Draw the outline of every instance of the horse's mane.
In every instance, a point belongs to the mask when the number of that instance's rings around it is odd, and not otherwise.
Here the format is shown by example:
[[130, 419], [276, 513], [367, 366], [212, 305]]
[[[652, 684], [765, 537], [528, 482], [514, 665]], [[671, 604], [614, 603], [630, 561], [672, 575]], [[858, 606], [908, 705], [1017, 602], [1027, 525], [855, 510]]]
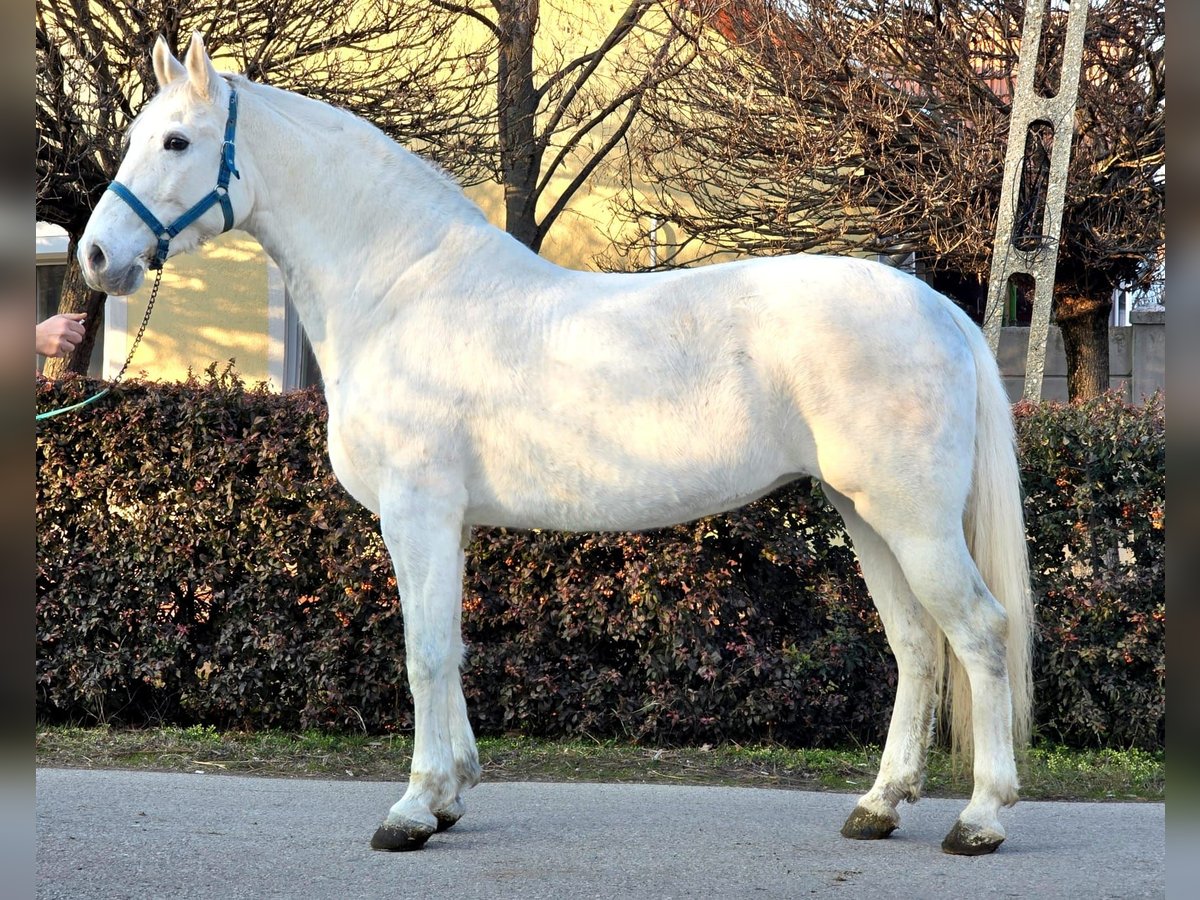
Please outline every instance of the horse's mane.
[[413, 170], [429, 177], [423, 182], [448, 202], [455, 202], [482, 215], [477, 205], [466, 196], [461, 186], [450, 173], [435, 163], [407, 149], [375, 125], [343, 108], [321, 101], [252, 80], [240, 74], [222, 73], [223, 77], [240, 91], [247, 91], [263, 98], [276, 113], [296, 123], [311, 133], [323, 131], [341, 131], [360, 139], [385, 166], [399, 170]]

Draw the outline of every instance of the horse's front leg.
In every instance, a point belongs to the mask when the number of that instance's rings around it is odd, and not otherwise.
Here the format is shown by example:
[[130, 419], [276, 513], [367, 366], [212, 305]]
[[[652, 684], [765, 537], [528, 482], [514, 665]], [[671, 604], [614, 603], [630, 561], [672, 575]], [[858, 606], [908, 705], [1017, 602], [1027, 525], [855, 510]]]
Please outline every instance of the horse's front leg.
[[414, 706], [414, 747], [409, 784], [405, 795], [392, 808], [371, 841], [372, 848], [384, 850], [418, 850], [436, 830], [441, 830], [456, 822], [464, 810], [459, 791], [478, 781], [479, 765], [459, 680], [463, 649], [460, 627], [463, 568], [462, 527], [462, 500], [451, 491], [416, 491], [406, 489], [381, 498], [382, 532], [395, 566], [404, 619], [407, 675]]

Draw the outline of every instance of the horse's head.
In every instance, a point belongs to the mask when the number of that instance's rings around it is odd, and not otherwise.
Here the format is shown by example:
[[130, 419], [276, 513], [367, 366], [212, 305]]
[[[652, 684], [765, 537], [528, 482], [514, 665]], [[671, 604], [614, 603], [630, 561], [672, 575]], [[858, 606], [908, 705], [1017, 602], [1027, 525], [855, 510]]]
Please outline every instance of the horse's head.
[[231, 104], [231, 86], [216, 73], [199, 34], [194, 33], [183, 63], [174, 57], [160, 36], [151, 55], [159, 90], [130, 126], [127, 135], [127, 148], [113, 184], [96, 205], [79, 244], [78, 257], [86, 280], [93, 288], [115, 294], [129, 294], [141, 284], [147, 268], [157, 268], [168, 253], [186, 252], [243, 219], [250, 208], [248, 188], [237, 176], [233, 147], [225, 144], [234, 137], [228, 123], [237, 110]]

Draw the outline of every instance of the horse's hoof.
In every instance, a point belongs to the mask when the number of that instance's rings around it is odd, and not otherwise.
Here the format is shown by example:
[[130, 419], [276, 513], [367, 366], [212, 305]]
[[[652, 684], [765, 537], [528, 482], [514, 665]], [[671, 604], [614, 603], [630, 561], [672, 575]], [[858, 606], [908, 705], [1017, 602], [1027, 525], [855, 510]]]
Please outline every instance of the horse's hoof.
[[436, 832], [440, 833], [449, 829], [465, 814], [466, 805], [460, 798], [456, 798], [453, 802], [443, 809], [434, 812], [437, 821]]
[[407, 852], [421, 849], [434, 832], [434, 828], [410, 820], [402, 824], [393, 824], [385, 823], [378, 828], [371, 840], [371, 848], [375, 850]]
[[957, 821], [942, 843], [942, 850], [950, 854], [972, 856], [985, 855], [994, 852], [1004, 840], [1004, 835], [986, 827], [965, 824], [961, 821]]
[[886, 838], [898, 827], [898, 821], [894, 815], [889, 817], [871, 811], [861, 806], [856, 806], [841, 829], [841, 833], [845, 838], [860, 840], [876, 840]]

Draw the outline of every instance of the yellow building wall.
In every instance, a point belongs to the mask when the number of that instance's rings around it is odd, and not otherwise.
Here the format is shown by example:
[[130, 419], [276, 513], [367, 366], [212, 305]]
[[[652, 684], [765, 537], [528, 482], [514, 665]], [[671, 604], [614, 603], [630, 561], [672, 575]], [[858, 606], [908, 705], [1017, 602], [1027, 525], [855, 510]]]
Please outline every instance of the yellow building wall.
[[[233, 358], [236, 370], [249, 385], [268, 379], [267, 256], [255, 239], [243, 232], [235, 231], [219, 236], [196, 253], [172, 257], [164, 267], [161, 286], [145, 335], [126, 373], [167, 381], [184, 380], [190, 371], [199, 374], [212, 362], [223, 364]], [[119, 354], [123, 360], [146, 310], [153, 279], [148, 277], [140, 290], [128, 299], [126, 341]]]
[[[618, 228], [609, 201], [612, 192], [606, 192], [597, 184], [576, 194], [569, 207], [564, 210], [547, 235], [541, 250], [541, 256], [564, 267], [576, 269], [597, 269], [597, 259], [610, 251], [612, 243], [611, 235]], [[503, 186], [490, 182], [470, 187], [465, 192], [470, 199], [480, 206], [489, 221], [498, 228], [504, 228]], [[544, 199], [552, 201], [559, 196], [555, 193]], [[555, 179], [565, 183], [568, 179]]]

